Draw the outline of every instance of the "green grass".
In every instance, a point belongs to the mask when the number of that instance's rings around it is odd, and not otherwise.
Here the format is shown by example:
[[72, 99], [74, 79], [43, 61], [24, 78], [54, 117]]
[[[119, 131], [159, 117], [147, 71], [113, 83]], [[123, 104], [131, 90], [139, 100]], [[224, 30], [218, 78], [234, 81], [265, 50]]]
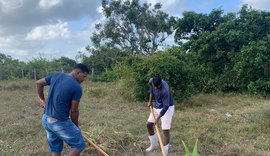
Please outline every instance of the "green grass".
[[[269, 141], [270, 131], [270, 110], [269, 99], [265, 99], [261, 97], [235, 94], [199, 94], [181, 103], [176, 103], [177, 108], [174, 115], [171, 132], [171, 140], [170, 155], [175, 156], [184, 155], [185, 151], [182, 142], [183, 139], [189, 149], [193, 149], [195, 143], [198, 138], [198, 150], [201, 155], [217, 155], [222, 156], [236, 155], [251, 156], [256, 155], [261, 156], [270, 154], [270, 145]], [[142, 152], [149, 146], [149, 141], [147, 136], [146, 123], [149, 113], [147, 103], [131, 102], [123, 98], [116, 83], [96, 83], [88, 82], [83, 83], [84, 94], [80, 104], [80, 114], [79, 125], [84, 134], [99, 146], [103, 148], [110, 156], [122, 156], [162, 155], [159, 150], [149, 154]], [[1, 116], [0, 121], [1, 126], [0, 131], [0, 155], [51, 155], [46, 142], [46, 135], [41, 125], [41, 118], [43, 111], [38, 105], [38, 97], [35, 91], [35, 86], [34, 81], [21, 80], [23, 81], [0, 81], [0, 112]], [[99, 155], [93, 147], [87, 147], [82, 153], [82, 155]], [[68, 150], [65, 145], [64, 152], [65, 154]], [[227, 117], [225, 113], [231, 114], [231, 117]]]

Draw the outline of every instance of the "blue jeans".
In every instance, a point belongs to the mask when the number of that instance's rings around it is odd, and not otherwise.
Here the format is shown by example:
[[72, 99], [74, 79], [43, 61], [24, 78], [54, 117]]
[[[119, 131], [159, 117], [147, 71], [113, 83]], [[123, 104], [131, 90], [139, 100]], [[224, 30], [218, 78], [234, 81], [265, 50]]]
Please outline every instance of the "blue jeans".
[[70, 119], [65, 121], [60, 121], [56, 119], [49, 117], [44, 114], [42, 118], [42, 124], [46, 131], [47, 135], [47, 141], [49, 145], [51, 152], [57, 153], [61, 153], [61, 152], [63, 148], [63, 144], [64, 142], [68, 144], [73, 150], [81, 151], [86, 147], [85, 142], [81, 133], [77, 126], [73, 123]]

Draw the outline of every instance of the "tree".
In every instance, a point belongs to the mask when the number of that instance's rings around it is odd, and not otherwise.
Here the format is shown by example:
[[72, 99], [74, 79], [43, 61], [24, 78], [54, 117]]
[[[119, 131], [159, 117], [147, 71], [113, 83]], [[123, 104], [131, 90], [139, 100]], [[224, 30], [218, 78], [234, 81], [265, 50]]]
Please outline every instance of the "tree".
[[[175, 37], [175, 40], [179, 42], [185, 50], [196, 55], [198, 59], [194, 62], [195, 66], [202, 70], [208, 77], [208, 81], [204, 82], [205, 86], [210, 86], [210, 90], [234, 91], [237, 90], [246, 90], [250, 81], [255, 82], [263, 77], [264, 67], [269, 57], [266, 44], [268, 40], [265, 39], [270, 32], [270, 13], [268, 12], [256, 10], [248, 7], [247, 5], [243, 5], [241, 9], [237, 14], [229, 13], [225, 15], [220, 14], [224, 11], [213, 10], [209, 15], [198, 14], [193, 12], [186, 12], [183, 18], [178, 20], [178, 25]], [[184, 39], [188, 40], [184, 44], [180, 41]], [[213, 28], [213, 23], [217, 23]]]
[[2, 65], [7, 62], [9, 61], [13, 61], [12, 60], [11, 56], [6, 55], [2, 53], [0, 53], [0, 64]]
[[135, 0], [115, 1], [102, 0], [102, 4], [103, 12], [107, 20], [104, 24], [96, 24], [96, 30], [91, 38], [92, 41], [96, 49], [100, 49], [102, 46], [116, 48], [121, 50], [121, 52], [129, 54], [136, 54], [149, 55], [157, 50], [162, 44], [169, 35], [172, 34], [172, 27], [175, 21], [174, 17], [169, 17], [169, 15], [160, 10], [162, 5], [159, 3], [155, 4], [152, 9], [151, 4], [144, 3], [143, 5], [140, 5], [139, 0]]
[[[233, 69], [234, 70], [239, 74], [234, 76], [240, 79], [239, 86], [240, 86], [242, 90], [248, 89], [247, 86], [254, 83], [260, 86], [253, 86], [257, 89], [255, 91], [260, 90], [269, 94], [270, 90], [269, 82], [270, 78], [270, 72], [268, 68], [267, 70], [267, 65], [269, 65], [270, 55], [269, 51], [270, 47], [269, 42], [270, 44], [270, 35], [269, 35], [258, 41], [253, 41], [251, 42], [247, 45], [242, 48], [241, 51], [238, 55], [238, 59], [235, 60], [235, 65]], [[254, 91], [254, 87], [252, 90]], [[264, 85], [259, 85], [262, 84]]]
[[19, 78], [20, 78], [24, 76], [22, 70], [23, 72], [23, 68], [22, 68], [24, 63], [16, 59], [12, 59], [11, 56], [0, 53], [0, 80], [12, 79]]
[[87, 66], [91, 68], [92, 72], [92, 74], [96, 73], [100, 73], [106, 71], [108, 71], [108, 69], [111, 69], [113, 64], [116, 62], [116, 57], [117, 57], [120, 50], [116, 48], [112, 48], [104, 46], [97, 49], [90, 49], [89, 47], [85, 48], [89, 51], [91, 51], [91, 56], [89, 57], [83, 57], [83, 63], [87, 65]]
[[207, 15], [207, 14], [196, 13], [193, 11], [184, 11], [183, 14], [183, 18], [182, 18], [178, 20], [175, 28], [176, 30], [175, 36], [175, 40], [176, 42], [181, 44], [182, 40], [186, 40], [197, 39], [198, 37], [201, 33], [214, 31], [218, 26], [232, 16], [231, 15], [230, 13], [229, 16], [224, 17], [222, 16], [223, 12], [223, 10], [219, 9], [214, 9], [211, 13]]
[[61, 58], [57, 59], [56, 59], [51, 63], [55, 62], [55, 64], [59, 64], [60, 68], [62, 68], [62, 71], [66, 72], [70, 72], [76, 64], [76, 61], [72, 59], [62, 56]]

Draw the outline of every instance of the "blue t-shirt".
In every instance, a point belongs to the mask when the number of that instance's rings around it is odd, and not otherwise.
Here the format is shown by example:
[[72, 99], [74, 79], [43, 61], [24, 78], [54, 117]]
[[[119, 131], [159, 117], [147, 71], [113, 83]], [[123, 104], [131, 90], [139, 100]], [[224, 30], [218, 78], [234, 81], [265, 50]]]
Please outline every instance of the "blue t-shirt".
[[51, 86], [50, 87], [47, 101], [46, 102], [46, 106], [44, 112], [47, 116], [55, 118], [61, 121], [65, 121], [65, 120], [69, 119], [69, 113], [71, 106], [72, 99], [79, 102], [82, 95], [82, 89], [80, 85], [76, 79], [68, 74], [64, 73], [56, 73], [45, 77], [46, 84]]
[[166, 112], [168, 110], [169, 106], [173, 106], [174, 105], [172, 96], [170, 91], [169, 86], [166, 82], [162, 80], [162, 82], [161, 87], [157, 90], [156, 91], [152, 85], [152, 79], [149, 80], [150, 88], [150, 93], [154, 95], [155, 99], [154, 108], [158, 109], [162, 109], [160, 113], [161, 116], [163, 116]]

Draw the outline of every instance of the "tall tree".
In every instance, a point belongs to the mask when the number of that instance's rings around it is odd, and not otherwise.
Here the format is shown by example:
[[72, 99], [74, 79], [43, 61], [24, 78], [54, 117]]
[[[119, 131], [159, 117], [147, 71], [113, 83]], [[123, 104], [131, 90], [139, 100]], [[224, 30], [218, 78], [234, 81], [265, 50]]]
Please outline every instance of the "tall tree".
[[64, 72], [70, 72], [75, 65], [76, 65], [76, 61], [67, 57], [62, 56], [61, 58], [57, 59], [56, 59], [51, 63], [58, 64], [59, 64], [59, 66], [62, 70]]
[[97, 74], [108, 70], [109, 68], [110, 70], [112, 66], [116, 61], [116, 59], [118, 55], [120, 50], [116, 48], [112, 48], [105, 46], [103, 46], [97, 49], [91, 48], [89, 46], [85, 48], [89, 51], [91, 51], [91, 56], [89, 57], [83, 57], [83, 63], [84, 63], [89, 67], [91, 68], [92, 72], [92, 74], [97, 73]]
[[201, 33], [214, 31], [220, 24], [224, 22], [227, 18], [222, 16], [223, 12], [223, 10], [219, 9], [214, 9], [208, 14], [196, 13], [193, 11], [184, 11], [183, 14], [183, 18], [182, 18], [178, 20], [175, 28], [176, 30], [175, 37], [175, 41], [181, 44], [182, 40], [186, 40], [197, 39]]
[[221, 90], [234, 90], [241, 89], [245, 90], [250, 80], [251, 81], [255, 82], [259, 77], [262, 78], [269, 54], [267, 50], [267, 43], [270, 31], [270, 13], [268, 12], [257, 10], [250, 8], [246, 5], [243, 5], [241, 9], [237, 14], [229, 13], [225, 15], [220, 14], [224, 11], [213, 10], [209, 15], [198, 14], [193, 12], [186, 12], [183, 18], [178, 21], [177, 29], [175, 37], [175, 40], [181, 43], [181, 40], [186, 39], [187, 41], [181, 46], [190, 52], [188, 53], [193, 53], [197, 55], [197, 61], [195, 62], [198, 67], [201, 66], [206, 69], [209, 81], [205, 84], [210, 83], [214, 86], [219, 86]]
[[174, 17], [170, 17], [166, 12], [161, 11], [161, 4], [159, 3], [155, 4], [152, 8], [151, 4], [145, 3], [141, 5], [138, 0], [112, 1], [102, 0], [102, 6], [103, 12], [107, 20], [104, 24], [96, 24], [96, 30], [91, 38], [92, 42], [93, 42], [96, 49], [101, 48], [99, 47], [104, 46], [111, 47], [121, 49], [121, 53], [122, 52], [129, 54], [136, 54], [149, 55], [157, 50], [162, 44], [169, 35], [172, 34], [172, 27], [175, 21]]

